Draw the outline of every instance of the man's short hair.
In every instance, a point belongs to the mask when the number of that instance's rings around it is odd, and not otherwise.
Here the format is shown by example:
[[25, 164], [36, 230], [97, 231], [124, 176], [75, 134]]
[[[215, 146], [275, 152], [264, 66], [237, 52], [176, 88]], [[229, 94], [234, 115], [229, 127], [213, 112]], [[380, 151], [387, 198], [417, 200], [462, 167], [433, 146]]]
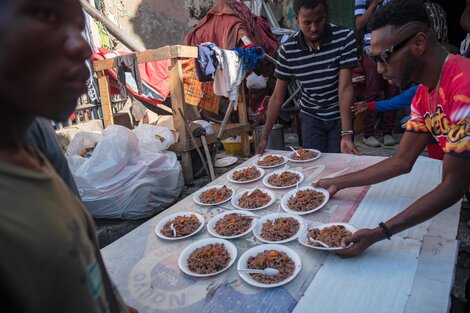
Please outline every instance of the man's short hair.
[[424, 3], [420, 0], [394, 0], [389, 2], [378, 10], [376, 12], [373, 17], [372, 24], [372, 30], [376, 30], [391, 24], [395, 29], [411, 22], [418, 22], [422, 23], [428, 27], [431, 25]]
[[328, 4], [326, 0], [294, 0], [293, 5], [295, 14], [298, 14], [301, 8], [303, 7], [306, 9], [313, 9], [318, 6], [316, 5], [323, 4], [325, 8], [325, 12], [329, 13], [328, 12]]

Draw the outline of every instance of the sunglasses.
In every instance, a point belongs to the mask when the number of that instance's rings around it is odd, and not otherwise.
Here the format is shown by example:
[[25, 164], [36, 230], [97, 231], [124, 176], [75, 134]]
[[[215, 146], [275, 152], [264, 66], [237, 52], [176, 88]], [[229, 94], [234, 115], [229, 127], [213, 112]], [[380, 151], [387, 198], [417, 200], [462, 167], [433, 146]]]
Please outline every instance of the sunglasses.
[[389, 65], [387, 62], [391, 55], [396, 52], [402, 48], [413, 38], [418, 34], [416, 33], [405, 39], [393, 46], [377, 55], [373, 55], [369, 54], [370, 58], [377, 63], [380, 63]]

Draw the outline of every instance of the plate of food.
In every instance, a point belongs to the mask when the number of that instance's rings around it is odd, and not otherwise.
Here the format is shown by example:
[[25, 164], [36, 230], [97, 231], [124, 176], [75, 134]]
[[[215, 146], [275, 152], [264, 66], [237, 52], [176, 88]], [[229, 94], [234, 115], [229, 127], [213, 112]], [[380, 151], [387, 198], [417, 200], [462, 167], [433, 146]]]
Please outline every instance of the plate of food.
[[240, 276], [244, 281], [253, 286], [263, 288], [272, 288], [284, 285], [290, 282], [299, 274], [302, 265], [300, 256], [291, 248], [278, 244], [263, 244], [251, 248], [241, 255], [237, 264], [237, 270], [248, 269], [255, 269], [262, 270], [266, 268], [275, 268], [280, 272], [275, 275], [271, 275], [247, 273], [238, 272]]
[[157, 236], [163, 239], [170, 240], [177, 240], [186, 238], [191, 236], [199, 232], [204, 226], [205, 221], [203, 216], [197, 213], [189, 212], [178, 212], [163, 218], [155, 227], [155, 232]]
[[232, 205], [239, 210], [260, 210], [268, 207], [273, 204], [276, 200], [276, 195], [272, 191], [265, 189], [260, 188], [256, 188], [237, 193], [236, 195], [232, 197], [231, 202]]
[[207, 224], [207, 229], [210, 234], [215, 237], [226, 239], [232, 239], [236, 238], [241, 237], [251, 232], [256, 226], [257, 220], [257, 216], [251, 212], [236, 210], [231, 211], [223, 212], [214, 216]]
[[226, 185], [215, 185], [209, 186], [203, 188], [199, 190], [193, 195], [193, 199], [197, 204], [201, 205], [212, 206], [221, 204], [226, 202], [230, 200], [234, 194], [234, 190], [230, 187]]
[[297, 189], [292, 190], [285, 194], [281, 199], [281, 206], [284, 211], [288, 213], [302, 215], [312, 213], [319, 210], [328, 202], [329, 198], [329, 193], [326, 189], [315, 187], [309, 186], [301, 187]]
[[[309, 229], [303, 233], [298, 237], [298, 241], [303, 245], [310, 248], [321, 250], [330, 251], [341, 250], [345, 248], [343, 241], [345, 238], [350, 236], [357, 231], [357, 228], [350, 224], [346, 223], [326, 223], [313, 227]], [[323, 246], [319, 243], [312, 241], [310, 238], [317, 240], [322, 242], [328, 246], [328, 248]]]
[[178, 265], [181, 270], [188, 275], [196, 277], [204, 277], [216, 275], [228, 269], [235, 261], [237, 257], [237, 250], [234, 244], [225, 239], [215, 238], [207, 238], [195, 242], [187, 246], [180, 254], [178, 260]]
[[313, 149], [307, 149], [299, 148], [295, 150], [297, 152], [293, 152], [288, 155], [288, 160], [292, 162], [302, 163], [305, 162], [309, 162], [317, 159], [321, 156], [321, 152], [319, 150]]
[[295, 170], [291, 170], [285, 169], [287, 170], [279, 170], [271, 173], [263, 178], [263, 184], [268, 187], [278, 189], [286, 188], [290, 188], [296, 186], [298, 182], [299, 184], [303, 181], [304, 175], [300, 172]]
[[285, 243], [294, 240], [304, 232], [307, 227], [305, 220], [301, 216], [285, 213], [272, 213], [261, 217], [253, 231], [254, 236], [259, 240], [265, 243]]
[[249, 167], [244, 167], [236, 169], [232, 171], [227, 174], [227, 178], [230, 182], [235, 183], [250, 183], [259, 179], [265, 174], [264, 170], [255, 166], [247, 166]]
[[254, 164], [258, 167], [267, 169], [270, 168], [274, 168], [285, 164], [288, 160], [285, 156], [276, 154], [268, 154], [270, 155], [261, 156], [255, 160]]

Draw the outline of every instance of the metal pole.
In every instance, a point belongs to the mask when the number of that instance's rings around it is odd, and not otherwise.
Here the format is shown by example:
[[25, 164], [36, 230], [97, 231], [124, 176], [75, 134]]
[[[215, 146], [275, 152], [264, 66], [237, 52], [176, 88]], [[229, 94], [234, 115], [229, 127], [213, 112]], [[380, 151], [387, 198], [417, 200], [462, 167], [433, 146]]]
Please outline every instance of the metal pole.
[[103, 23], [110, 33], [126, 46], [133, 51], [141, 52], [146, 50], [145, 46], [139, 43], [136, 39], [132, 38], [132, 35], [126, 33], [120, 29], [113, 23], [106, 18], [101, 12], [97, 10], [89, 3], [85, 0], [79, 0], [85, 12], [97, 20]]

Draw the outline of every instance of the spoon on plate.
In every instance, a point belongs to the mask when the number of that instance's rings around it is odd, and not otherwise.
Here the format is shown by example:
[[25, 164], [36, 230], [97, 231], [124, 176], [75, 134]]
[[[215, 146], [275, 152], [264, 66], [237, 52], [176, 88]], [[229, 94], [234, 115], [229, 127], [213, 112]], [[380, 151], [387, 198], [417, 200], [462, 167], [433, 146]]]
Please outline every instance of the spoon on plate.
[[291, 146], [289, 146], [292, 151], [299, 157], [300, 157], [300, 154], [296, 151], [298, 150], [296, 150]]
[[170, 224], [170, 229], [173, 233], [173, 236], [176, 237], [176, 230], [173, 224], [174, 223]]
[[280, 273], [278, 269], [272, 268], [266, 268], [261, 270], [257, 269], [238, 269], [238, 272], [242, 273], [255, 274], [262, 274], [270, 276], [278, 275]]
[[320, 244], [322, 247], [327, 248], [331, 248], [330, 246], [323, 242], [319, 240], [313, 239], [312, 237], [308, 237], [309, 241]]

